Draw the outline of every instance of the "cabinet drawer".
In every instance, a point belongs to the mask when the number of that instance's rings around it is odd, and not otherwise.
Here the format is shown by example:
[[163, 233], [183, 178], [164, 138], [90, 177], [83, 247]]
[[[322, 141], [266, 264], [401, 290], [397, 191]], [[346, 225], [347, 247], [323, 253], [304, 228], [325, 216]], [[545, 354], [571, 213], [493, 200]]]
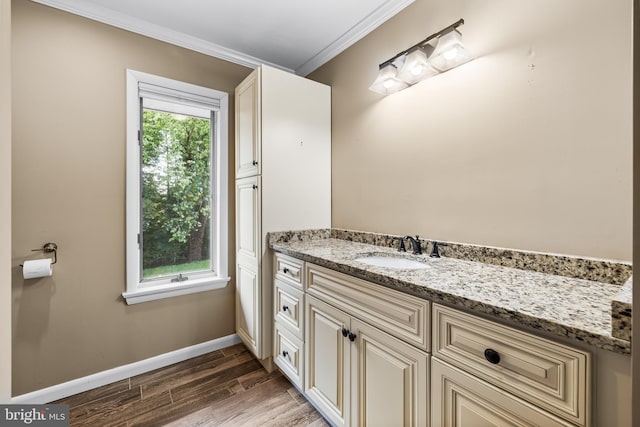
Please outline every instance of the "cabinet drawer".
[[276, 321], [274, 329], [274, 362], [292, 382], [302, 390], [304, 387], [303, 380], [304, 364], [304, 345], [300, 340], [291, 334]]
[[302, 340], [304, 328], [304, 300], [303, 302], [304, 295], [302, 291], [293, 287], [278, 279], [275, 279], [274, 310], [276, 321], [281, 325], [286, 327], [298, 338]]
[[590, 354], [487, 320], [433, 303], [434, 340], [433, 345], [433, 355], [515, 395], [563, 418], [579, 425], [588, 426], [590, 422]]
[[303, 289], [303, 276], [302, 274], [304, 262], [295, 258], [284, 255], [280, 253], [275, 253], [274, 262], [275, 278], [282, 280], [300, 289]]
[[556, 427], [563, 426], [570, 427], [572, 424], [507, 393], [500, 389], [474, 377], [461, 370], [436, 359], [432, 359], [431, 384], [431, 395], [432, 401], [431, 412], [431, 425], [441, 427], [513, 426], [535, 426]]
[[307, 263], [305, 273], [308, 293], [367, 322], [404, 341], [425, 351], [429, 351], [429, 302], [425, 300], [366, 281], [359, 279], [322, 267]]

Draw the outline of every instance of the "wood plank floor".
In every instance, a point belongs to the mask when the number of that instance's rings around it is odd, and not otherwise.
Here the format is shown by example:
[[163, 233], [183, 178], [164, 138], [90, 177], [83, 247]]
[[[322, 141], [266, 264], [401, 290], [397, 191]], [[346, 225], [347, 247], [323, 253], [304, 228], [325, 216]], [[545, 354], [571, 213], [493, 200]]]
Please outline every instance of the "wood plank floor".
[[289, 382], [278, 370], [268, 373], [243, 345], [239, 344], [166, 367], [53, 402], [70, 405], [70, 425], [99, 427], [160, 426], [190, 427], [199, 426], [329, 426], [321, 416]]

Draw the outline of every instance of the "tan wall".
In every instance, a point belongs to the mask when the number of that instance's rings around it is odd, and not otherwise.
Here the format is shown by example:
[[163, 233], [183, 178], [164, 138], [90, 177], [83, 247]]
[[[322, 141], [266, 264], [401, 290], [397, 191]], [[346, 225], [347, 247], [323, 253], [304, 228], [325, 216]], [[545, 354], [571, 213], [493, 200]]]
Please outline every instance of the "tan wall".
[[[399, 234], [416, 233], [428, 238], [631, 261], [632, 227], [631, 0], [604, 2], [599, 0], [533, 1], [419, 0], [309, 77], [332, 86], [333, 227]], [[461, 28], [466, 43], [478, 56], [477, 60], [386, 98], [367, 90], [377, 73], [377, 64], [462, 17], [466, 23]]]
[[11, 140], [11, 0], [0, 0], [0, 95], [0, 138], [0, 237], [0, 291], [0, 403], [7, 403], [11, 397], [11, 289], [9, 285], [11, 278]]
[[[120, 299], [125, 285], [125, 70], [129, 68], [233, 93], [234, 87], [251, 71], [246, 68], [94, 22], [24, 0], [13, 0], [13, 7], [13, 282], [13, 394], [17, 395], [234, 333], [234, 282], [225, 289], [128, 306]], [[23, 282], [18, 265], [35, 248], [50, 240], [59, 245], [59, 260], [52, 278]], [[233, 162], [230, 158], [230, 195], [233, 187]], [[230, 196], [229, 218], [234, 218], [233, 200]], [[234, 257], [230, 255], [229, 272], [234, 272]], [[228, 129], [233, 130], [232, 113]], [[233, 220], [228, 235], [233, 236]], [[233, 140], [228, 144], [232, 154]]]

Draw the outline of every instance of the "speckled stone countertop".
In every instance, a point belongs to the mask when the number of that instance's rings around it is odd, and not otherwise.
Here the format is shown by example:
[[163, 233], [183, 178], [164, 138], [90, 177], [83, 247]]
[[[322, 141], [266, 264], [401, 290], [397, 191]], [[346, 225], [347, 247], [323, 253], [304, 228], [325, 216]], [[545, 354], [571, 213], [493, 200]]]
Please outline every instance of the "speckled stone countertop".
[[[412, 255], [409, 250], [404, 256], [425, 262], [430, 268], [417, 270], [403, 270], [372, 266], [355, 260], [366, 254], [374, 254], [384, 256], [398, 256], [397, 250], [392, 246], [393, 236], [382, 242], [361, 237], [345, 239], [344, 230], [313, 230], [300, 233], [294, 232], [270, 233], [270, 247], [276, 251], [325, 267], [437, 302], [442, 302], [509, 321], [516, 324], [586, 343], [604, 349], [624, 354], [630, 353], [631, 348], [629, 340], [618, 338], [612, 334], [612, 302], [623, 290], [621, 283], [628, 281], [631, 270], [630, 265], [614, 262], [612, 268], [618, 268], [622, 270], [611, 278], [610, 283], [536, 271], [450, 257], [431, 258], [427, 255]], [[539, 265], [535, 270], [543, 270]], [[363, 243], [356, 240], [371, 242]]]
[[612, 333], [614, 337], [630, 341], [632, 337], [631, 325], [632, 321], [632, 298], [633, 288], [632, 277], [622, 286], [622, 288], [617, 295], [615, 295], [611, 303], [612, 323]]

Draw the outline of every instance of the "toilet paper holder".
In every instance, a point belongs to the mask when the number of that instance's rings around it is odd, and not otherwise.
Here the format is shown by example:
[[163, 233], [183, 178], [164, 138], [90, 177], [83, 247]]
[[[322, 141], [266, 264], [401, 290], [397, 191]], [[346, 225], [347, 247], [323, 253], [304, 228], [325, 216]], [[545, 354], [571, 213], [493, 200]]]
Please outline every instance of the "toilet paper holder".
[[38, 249], [33, 249], [30, 251], [42, 251], [46, 253], [50, 253], [53, 252], [54, 256], [52, 264], [55, 264], [57, 261], [57, 251], [58, 247], [56, 243], [55, 243], [49, 242], [51, 243], [46, 243], [42, 248]]
[[[57, 261], [57, 253], [58, 247], [56, 243], [54, 243], [50, 242], [43, 245], [43, 247], [38, 249], [33, 249], [31, 250], [32, 252], [37, 251], [42, 251], [45, 253], [52, 253], [53, 251], [54, 256], [52, 264], [55, 264]], [[21, 268], [24, 265], [20, 264]]]

